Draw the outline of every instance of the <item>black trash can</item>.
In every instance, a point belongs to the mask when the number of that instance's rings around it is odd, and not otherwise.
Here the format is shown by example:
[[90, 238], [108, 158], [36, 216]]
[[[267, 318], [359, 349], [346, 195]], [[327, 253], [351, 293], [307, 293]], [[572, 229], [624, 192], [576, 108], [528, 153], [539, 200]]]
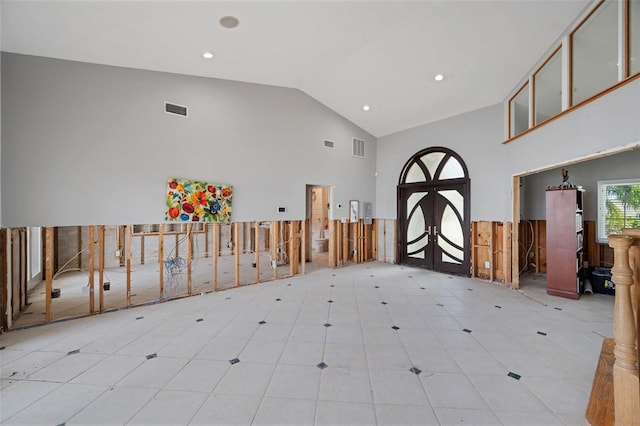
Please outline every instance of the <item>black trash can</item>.
[[593, 291], [596, 293], [606, 294], [611, 295], [615, 295], [615, 284], [611, 280], [612, 276], [611, 272], [611, 268], [599, 267], [595, 267], [592, 273], [592, 279]]

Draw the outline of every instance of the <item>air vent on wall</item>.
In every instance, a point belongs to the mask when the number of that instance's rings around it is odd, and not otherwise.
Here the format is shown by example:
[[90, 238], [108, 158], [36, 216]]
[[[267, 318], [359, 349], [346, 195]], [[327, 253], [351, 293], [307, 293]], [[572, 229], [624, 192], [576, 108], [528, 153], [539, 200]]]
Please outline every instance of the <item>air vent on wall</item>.
[[169, 102], [165, 102], [165, 112], [171, 114], [187, 117], [187, 107], [185, 106], [174, 104]]
[[324, 142], [324, 146], [329, 148], [333, 148], [334, 147], [334, 143], [333, 141], [325, 140]]
[[365, 141], [363, 139], [359, 139], [354, 137], [352, 140], [352, 156], [359, 158], [364, 158], [365, 156], [365, 144], [364, 146]]

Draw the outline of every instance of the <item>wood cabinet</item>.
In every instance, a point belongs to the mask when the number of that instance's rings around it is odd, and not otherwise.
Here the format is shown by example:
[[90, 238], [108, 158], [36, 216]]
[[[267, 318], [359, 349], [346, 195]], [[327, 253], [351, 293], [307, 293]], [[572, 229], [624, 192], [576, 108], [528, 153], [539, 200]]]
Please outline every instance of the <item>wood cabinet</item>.
[[583, 257], [583, 237], [584, 233], [583, 224], [583, 190], [576, 188], [566, 188], [562, 189], [550, 189], [546, 191], [546, 232], [547, 254], [547, 294], [575, 299], [579, 299], [582, 290], [581, 272]]

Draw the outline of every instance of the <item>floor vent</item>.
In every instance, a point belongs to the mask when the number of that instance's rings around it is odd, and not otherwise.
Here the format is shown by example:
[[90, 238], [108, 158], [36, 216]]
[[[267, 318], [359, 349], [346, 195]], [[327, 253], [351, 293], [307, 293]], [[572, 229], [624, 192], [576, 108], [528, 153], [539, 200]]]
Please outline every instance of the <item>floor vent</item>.
[[179, 115], [185, 117], [187, 117], [187, 107], [167, 102], [165, 102], [165, 112], [170, 114]]
[[334, 147], [334, 143], [333, 141], [325, 140], [324, 142], [324, 146], [329, 148], [333, 148]]
[[352, 156], [359, 158], [365, 158], [365, 142], [363, 139], [359, 139], [354, 137], [352, 140]]

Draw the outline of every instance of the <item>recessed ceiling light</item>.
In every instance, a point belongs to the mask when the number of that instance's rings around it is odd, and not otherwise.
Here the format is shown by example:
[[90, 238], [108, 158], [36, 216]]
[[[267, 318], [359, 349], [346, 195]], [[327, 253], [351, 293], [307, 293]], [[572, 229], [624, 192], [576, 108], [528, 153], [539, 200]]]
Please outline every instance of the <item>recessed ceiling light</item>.
[[214, 54], [210, 52], [205, 52], [201, 55], [206, 59], [212, 59], [214, 56]]
[[236, 28], [239, 24], [239, 19], [233, 16], [225, 16], [221, 18], [220, 18], [219, 22], [221, 26], [225, 28], [230, 29]]
[[441, 74], [437, 74], [436, 76], [435, 74], [434, 80], [437, 81], [442, 81], [444, 78], [445, 77]]
[[370, 106], [369, 105], [365, 105], [361, 108], [365, 111], [369, 111], [370, 110]]

